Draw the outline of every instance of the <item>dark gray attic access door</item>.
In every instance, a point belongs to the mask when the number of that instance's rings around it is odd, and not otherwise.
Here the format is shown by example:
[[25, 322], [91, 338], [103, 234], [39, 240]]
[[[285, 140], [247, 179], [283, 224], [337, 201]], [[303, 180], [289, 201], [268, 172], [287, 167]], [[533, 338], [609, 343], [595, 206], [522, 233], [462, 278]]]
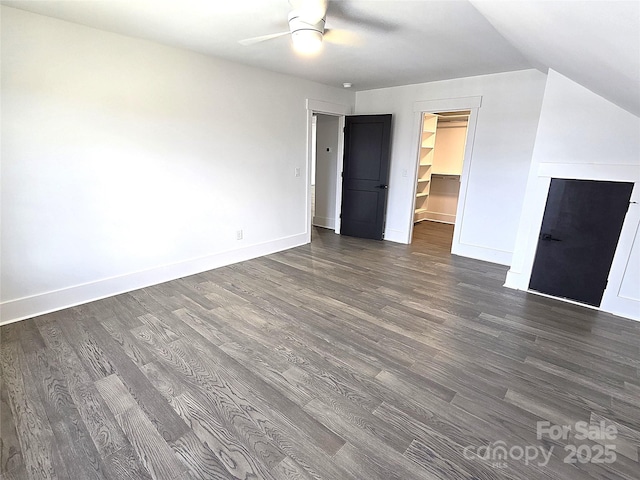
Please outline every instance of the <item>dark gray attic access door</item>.
[[532, 290], [598, 307], [601, 302], [627, 210], [634, 183], [560, 179], [553, 178], [551, 182], [529, 286]]

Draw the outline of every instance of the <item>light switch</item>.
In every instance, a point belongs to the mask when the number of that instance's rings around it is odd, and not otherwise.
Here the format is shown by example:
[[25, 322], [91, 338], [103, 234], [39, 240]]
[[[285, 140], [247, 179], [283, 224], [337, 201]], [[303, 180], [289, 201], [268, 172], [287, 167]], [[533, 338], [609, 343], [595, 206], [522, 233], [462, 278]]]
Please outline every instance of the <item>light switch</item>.
[[408, 175], [408, 171], [407, 169], [403, 169], [402, 172], [402, 177], [407, 177]]

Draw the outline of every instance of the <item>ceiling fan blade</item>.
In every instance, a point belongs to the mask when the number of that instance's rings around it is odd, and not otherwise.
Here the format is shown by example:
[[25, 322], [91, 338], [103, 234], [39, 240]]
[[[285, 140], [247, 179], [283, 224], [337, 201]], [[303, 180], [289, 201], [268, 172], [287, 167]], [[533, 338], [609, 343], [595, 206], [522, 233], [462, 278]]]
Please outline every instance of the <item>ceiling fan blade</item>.
[[306, 23], [313, 25], [316, 24], [325, 18], [328, 5], [328, 0], [289, 0], [289, 2], [297, 13], [300, 19]]
[[392, 32], [398, 29], [399, 25], [383, 18], [378, 18], [364, 11], [362, 7], [356, 8], [350, 2], [338, 0], [328, 2], [328, 15], [332, 18], [348, 22], [356, 25], [361, 28], [384, 32]]
[[363, 44], [362, 38], [358, 34], [354, 32], [349, 30], [337, 29], [325, 29], [324, 40], [330, 43], [338, 45], [358, 46]]
[[291, 34], [288, 30], [284, 32], [282, 32], [271, 34], [240, 40], [239, 43], [244, 46], [247, 46], [266, 41], [272, 39]]

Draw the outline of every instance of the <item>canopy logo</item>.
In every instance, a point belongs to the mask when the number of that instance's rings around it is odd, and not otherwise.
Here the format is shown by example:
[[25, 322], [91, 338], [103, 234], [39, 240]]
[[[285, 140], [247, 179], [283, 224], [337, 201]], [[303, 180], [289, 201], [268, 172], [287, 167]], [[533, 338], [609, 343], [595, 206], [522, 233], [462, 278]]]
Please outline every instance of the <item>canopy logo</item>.
[[499, 440], [488, 445], [477, 447], [469, 446], [465, 447], [463, 454], [466, 459], [472, 459], [477, 458], [486, 461], [496, 468], [506, 468], [508, 464], [507, 460], [523, 461], [526, 466], [537, 460], [537, 464], [543, 467], [548, 464], [554, 447], [550, 447], [547, 451], [544, 447], [530, 445], [522, 447], [517, 445], [508, 448], [506, 442]]
[[[509, 447], [505, 441], [499, 440], [480, 447], [470, 446], [465, 447], [463, 451], [464, 458], [471, 460], [478, 459], [488, 462], [493, 468], [508, 468], [508, 461], [519, 461], [528, 466], [533, 464], [542, 467], [547, 466], [551, 459], [556, 448], [564, 450], [560, 457], [564, 463], [612, 463], [616, 461], [616, 445], [612, 442], [617, 438], [618, 432], [616, 427], [603, 421], [597, 424], [580, 421], [572, 425], [556, 425], [546, 421], [538, 421], [536, 431], [536, 439], [541, 440], [545, 437], [560, 444], [547, 447], [540, 445], [513, 446]], [[563, 445], [559, 443], [572, 442]]]

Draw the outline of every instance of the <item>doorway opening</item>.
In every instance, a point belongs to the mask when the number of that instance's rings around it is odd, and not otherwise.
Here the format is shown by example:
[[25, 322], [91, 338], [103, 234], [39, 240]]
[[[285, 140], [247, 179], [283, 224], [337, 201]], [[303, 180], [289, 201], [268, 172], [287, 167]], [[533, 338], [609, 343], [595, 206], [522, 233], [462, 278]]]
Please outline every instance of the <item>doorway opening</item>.
[[311, 180], [311, 226], [336, 230], [336, 216], [337, 206], [336, 190], [338, 182], [338, 151], [340, 132], [340, 120], [338, 116], [314, 113], [312, 124]]
[[309, 147], [309, 220], [309, 241], [312, 240], [314, 228], [324, 228], [339, 233], [340, 223], [339, 218], [340, 198], [339, 186], [341, 179], [343, 142], [342, 131], [344, 124], [344, 116], [327, 113], [311, 111], [310, 116]]
[[[342, 165], [342, 159], [344, 147], [344, 139], [342, 133], [345, 123], [345, 116], [351, 113], [351, 107], [347, 105], [336, 104], [310, 99], [306, 99], [307, 121], [307, 143], [306, 166], [307, 175], [306, 188], [307, 199], [306, 206], [306, 243], [311, 242], [314, 219], [318, 210], [318, 195], [325, 192], [325, 188], [331, 188], [327, 185], [319, 184], [318, 171], [317, 138], [318, 118], [331, 117], [337, 120], [336, 132], [338, 140], [335, 152], [336, 161], [335, 170], [335, 207], [337, 211], [341, 203], [341, 189], [337, 187], [341, 181]], [[338, 212], [333, 214], [334, 222], [330, 228], [334, 229], [335, 233], [339, 234], [341, 224]], [[314, 129], [314, 116], [316, 116], [315, 137], [313, 133]], [[312, 192], [314, 196], [314, 205], [312, 210]]]
[[461, 182], [469, 133], [470, 109], [444, 112], [422, 112], [417, 163], [417, 179], [415, 189], [413, 220], [414, 227], [412, 241], [426, 232], [436, 231], [451, 250], [457, 216]]

